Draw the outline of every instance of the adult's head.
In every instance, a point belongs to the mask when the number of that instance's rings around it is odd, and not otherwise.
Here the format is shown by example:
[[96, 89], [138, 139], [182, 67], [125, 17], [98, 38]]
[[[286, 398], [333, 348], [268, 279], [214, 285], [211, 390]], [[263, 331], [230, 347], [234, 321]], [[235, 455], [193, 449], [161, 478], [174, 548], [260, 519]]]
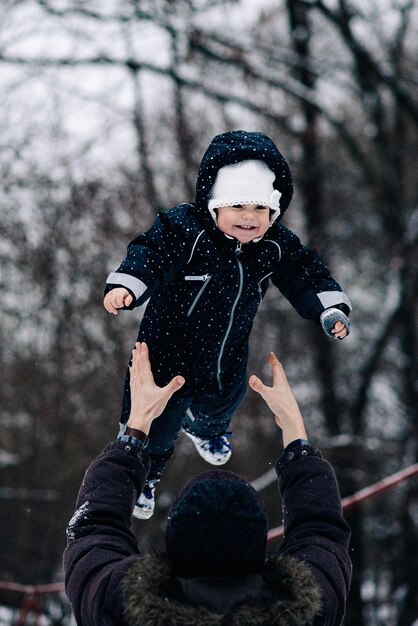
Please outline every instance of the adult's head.
[[267, 521], [264, 507], [257, 493], [248, 482], [232, 472], [220, 470], [212, 470], [198, 476], [191, 480], [178, 494], [169, 513], [166, 530], [167, 554], [174, 574], [181, 577], [239, 575], [259, 573], [265, 560], [267, 537]]

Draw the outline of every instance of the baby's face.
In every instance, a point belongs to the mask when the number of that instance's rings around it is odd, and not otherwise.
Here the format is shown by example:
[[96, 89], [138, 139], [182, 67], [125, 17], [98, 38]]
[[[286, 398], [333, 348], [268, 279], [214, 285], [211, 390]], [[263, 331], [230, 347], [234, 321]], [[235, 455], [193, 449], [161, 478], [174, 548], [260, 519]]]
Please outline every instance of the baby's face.
[[224, 233], [235, 238], [242, 243], [247, 243], [255, 239], [262, 237], [267, 231], [270, 225], [270, 211], [269, 207], [251, 204], [244, 204], [217, 208], [217, 227]]

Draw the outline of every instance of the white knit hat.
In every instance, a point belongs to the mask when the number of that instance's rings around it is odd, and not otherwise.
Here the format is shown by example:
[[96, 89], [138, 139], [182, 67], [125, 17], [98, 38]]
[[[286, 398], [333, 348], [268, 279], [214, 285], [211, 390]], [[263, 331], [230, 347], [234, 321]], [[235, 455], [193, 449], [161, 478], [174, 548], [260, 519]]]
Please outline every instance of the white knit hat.
[[282, 194], [272, 186], [275, 179], [275, 174], [263, 160], [245, 160], [234, 164], [222, 167], [218, 172], [214, 185], [209, 195], [208, 208], [216, 223], [216, 216], [215, 209], [219, 207], [232, 206], [246, 204], [254, 204], [269, 207], [274, 212], [270, 220], [271, 225], [280, 214], [280, 199]]

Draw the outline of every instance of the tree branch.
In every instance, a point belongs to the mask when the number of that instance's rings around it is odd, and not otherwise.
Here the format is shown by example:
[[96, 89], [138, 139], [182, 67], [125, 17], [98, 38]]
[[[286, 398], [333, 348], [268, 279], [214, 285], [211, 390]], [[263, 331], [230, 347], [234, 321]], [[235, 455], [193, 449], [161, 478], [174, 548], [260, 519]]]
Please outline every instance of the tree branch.
[[414, 122], [418, 123], [418, 108], [414, 102], [409, 96], [409, 90], [401, 84], [398, 78], [383, 69], [373, 57], [372, 53], [363, 46], [353, 32], [350, 23], [353, 15], [352, 10], [346, 6], [344, 0], [340, 0], [341, 11], [333, 10], [326, 6], [322, 0], [301, 0], [303, 3], [311, 8], [316, 7], [330, 21], [336, 26], [343, 40], [352, 54], [359, 68], [363, 67], [383, 85], [387, 86], [401, 107], [411, 116]]
[[374, 182], [374, 184], [379, 185], [381, 180], [378, 174], [371, 168], [369, 160], [362, 151], [359, 144], [352, 134], [349, 133], [344, 123], [317, 101], [312, 91], [301, 83], [295, 79], [287, 78], [286, 81], [279, 81], [277, 78], [267, 74], [268, 70], [264, 67], [252, 65], [246, 58], [246, 49], [237, 46], [235, 55], [228, 58], [219, 54], [207, 45], [205, 45], [200, 41], [197, 45], [195, 41], [190, 46], [198, 49], [209, 57], [218, 62], [231, 65], [240, 68], [246, 75], [271, 87], [281, 90], [302, 103], [311, 106], [313, 110], [320, 114], [339, 135], [355, 162], [361, 166], [366, 178]]

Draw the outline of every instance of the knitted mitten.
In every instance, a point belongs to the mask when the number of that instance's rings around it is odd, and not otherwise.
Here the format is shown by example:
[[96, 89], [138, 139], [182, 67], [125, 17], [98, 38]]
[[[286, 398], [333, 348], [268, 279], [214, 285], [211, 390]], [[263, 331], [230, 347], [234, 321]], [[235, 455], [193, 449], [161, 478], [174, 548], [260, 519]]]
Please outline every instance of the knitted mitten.
[[331, 331], [337, 321], [341, 321], [345, 325], [347, 329], [347, 337], [350, 332], [351, 325], [348, 317], [339, 309], [331, 307], [327, 309], [321, 314], [320, 319], [321, 324], [323, 329], [328, 336], [335, 339], [339, 339]]

